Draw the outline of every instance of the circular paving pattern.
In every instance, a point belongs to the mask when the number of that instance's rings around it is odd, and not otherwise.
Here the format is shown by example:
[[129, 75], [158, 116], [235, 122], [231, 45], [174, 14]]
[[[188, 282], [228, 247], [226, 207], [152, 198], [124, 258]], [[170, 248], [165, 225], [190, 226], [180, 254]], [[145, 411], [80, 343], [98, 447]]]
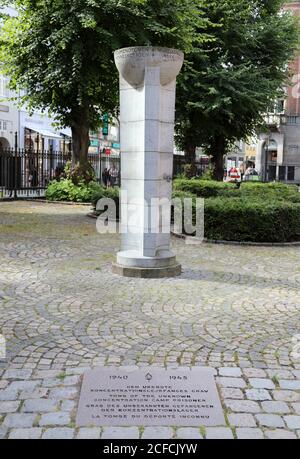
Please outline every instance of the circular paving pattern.
[[19, 368], [54, 368], [77, 365], [88, 366], [103, 362], [125, 364], [135, 363], [200, 365], [233, 362], [240, 365], [275, 366], [283, 362], [293, 366], [293, 336], [299, 334], [300, 288], [300, 247], [254, 247], [207, 245], [197, 246], [187, 245], [181, 240], [174, 239], [173, 243], [179, 261], [183, 266], [183, 274], [179, 278], [156, 280], [119, 278], [111, 273], [110, 266], [119, 245], [119, 236], [97, 234], [94, 220], [87, 218], [88, 207], [16, 202], [1, 204], [0, 221], [2, 228], [0, 235], [1, 266], [0, 271], [0, 328], [7, 341], [9, 362]]

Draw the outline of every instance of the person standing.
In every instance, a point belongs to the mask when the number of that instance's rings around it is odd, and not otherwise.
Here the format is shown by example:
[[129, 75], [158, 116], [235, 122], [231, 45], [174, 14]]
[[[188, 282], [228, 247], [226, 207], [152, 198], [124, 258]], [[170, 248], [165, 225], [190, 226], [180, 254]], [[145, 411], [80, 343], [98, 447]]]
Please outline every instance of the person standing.
[[109, 178], [110, 176], [109, 171], [106, 167], [102, 174], [102, 178], [104, 186], [107, 188], [109, 183]]
[[111, 187], [115, 188], [116, 183], [119, 173], [114, 164], [112, 168], [110, 171], [110, 181]]

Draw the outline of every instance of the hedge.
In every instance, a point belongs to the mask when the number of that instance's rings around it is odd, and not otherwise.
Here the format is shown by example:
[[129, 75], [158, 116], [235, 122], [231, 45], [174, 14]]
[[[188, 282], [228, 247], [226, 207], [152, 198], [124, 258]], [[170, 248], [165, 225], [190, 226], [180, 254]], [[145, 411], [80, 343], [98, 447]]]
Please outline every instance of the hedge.
[[[195, 210], [195, 201], [198, 196], [205, 198], [205, 237], [210, 240], [221, 240], [243, 242], [263, 242], [274, 243], [300, 241], [300, 194], [297, 186], [293, 186], [281, 184], [243, 183], [240, 189], [236, 188], [234, 184], [230, 184], [200, 180], [186, 180], [180, 179], [175, 181], [173, 197], [182, 199], [189, 198], [193, 199]], [[117, 216], [119, 211], [119, 188], [104, 188], [95, 182], [88, 185], [75, 186], [71, 180], [66, 179], [59, 182], [54, 181], [48, 187], [46, 194], [47, 199], [61, 201], [91, 202], [95, 208], [100, 198], [111, 198], [116, 202], [117, 210]]]
[[287, 200], [293, 202], [300, 202], [300, 194], [296, 185], [288, 185], [280, 183], [265, 183], [249, 182], [241, 183], [240, 188], [237, 188], [235, 184], [223, 182], [219, 182], [207, 180], [194, 179], [190, 180], [186, 179], [176, 179], [174, 182], [174, 191], [179, 192], [187, 192], [203, 198], [217, 197], [248, 198], [257, 198], [283, 200]]
[[245, 242], [263, 242], [274, 243], [300, 241], [300, 204], [290, 202], [261, 200], [263, 199], [251, 200], [223, 198], [215, 198], [205, 200], [205, 237], [210, 240], [219, 240]]
[[191, 193], [199, 197], [207, 198], [212, 197], [216, 197], [227, 191], [231, 190], [232, 192], [238, 191], [235, 184], [222, 182], [218, 182], [209, 180], [190, 179], [175, 179], [173, 185], [174, 192], [184, 192]]

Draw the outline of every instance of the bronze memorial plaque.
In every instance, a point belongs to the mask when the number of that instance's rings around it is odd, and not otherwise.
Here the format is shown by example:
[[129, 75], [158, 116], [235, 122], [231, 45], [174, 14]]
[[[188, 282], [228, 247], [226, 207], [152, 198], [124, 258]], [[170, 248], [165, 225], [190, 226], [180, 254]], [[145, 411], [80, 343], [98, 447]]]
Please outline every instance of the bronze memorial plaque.
[[98, 368], [85, 373], [82, 386], [77, 416], [77, 426], [131, 426], [211, 426], [224, 425], [225, 421], [221, 404], [214, 378], [213, 370], [209, 368], [181, 368], [168, 370], [148, 367], [141, 369], [127, 367], [111, 368]]

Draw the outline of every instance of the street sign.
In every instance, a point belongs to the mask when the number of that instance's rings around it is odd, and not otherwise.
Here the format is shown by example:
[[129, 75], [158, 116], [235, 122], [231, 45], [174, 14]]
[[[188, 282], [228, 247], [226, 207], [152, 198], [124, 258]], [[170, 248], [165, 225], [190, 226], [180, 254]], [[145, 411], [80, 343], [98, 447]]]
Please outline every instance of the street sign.
[[108, 114], [104, 114], [103, 117], [103, 128], [102, 130], [103, 136], [108, 136], [109, 132], [109, 118]]
[[90, 146], [93, 147], [98, 147], [99, 145], [99, 140], [97, 139], [91, 139], [90, 142]]

